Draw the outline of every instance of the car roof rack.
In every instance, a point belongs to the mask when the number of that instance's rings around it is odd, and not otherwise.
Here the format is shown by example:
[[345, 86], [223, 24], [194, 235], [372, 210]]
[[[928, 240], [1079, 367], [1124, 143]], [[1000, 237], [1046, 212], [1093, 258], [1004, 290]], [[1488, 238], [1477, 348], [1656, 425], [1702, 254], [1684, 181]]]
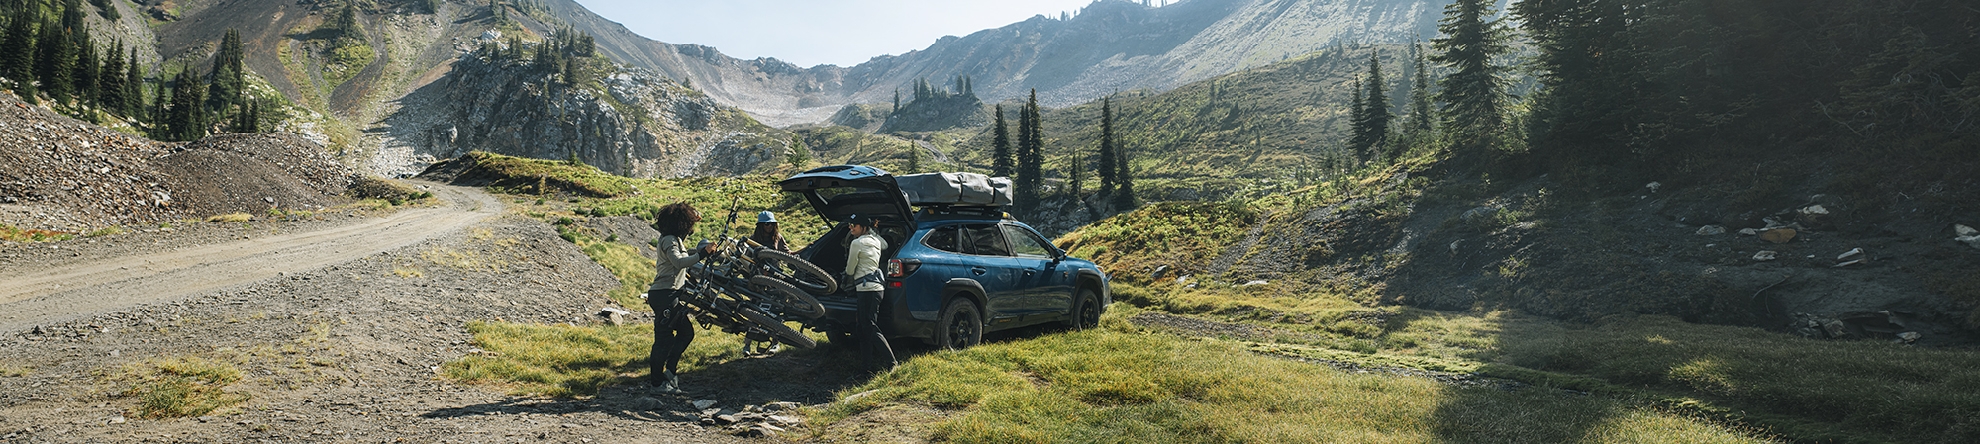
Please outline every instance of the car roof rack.
[[921, 207], [919, 218], [951, 216], [968, 217], [979, 217], [999, 219], [1009, 219], [1009, 215], [1004, 210], [1003, 206], [952, 205], [926, 205]]

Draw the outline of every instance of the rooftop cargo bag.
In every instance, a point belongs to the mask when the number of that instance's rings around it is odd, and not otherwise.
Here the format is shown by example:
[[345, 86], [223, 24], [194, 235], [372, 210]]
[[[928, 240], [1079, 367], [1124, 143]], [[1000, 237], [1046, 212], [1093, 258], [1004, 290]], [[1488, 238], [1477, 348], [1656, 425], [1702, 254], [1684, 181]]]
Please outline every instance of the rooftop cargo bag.
[[992, 178], [979, 173], [956, 172], [941, 172], [896, 176], [896, 182], [911, 204], [917, 206], [945, 205], [982, 206], [1003, 206], [1012, 203], [1010, 182], [1008, 178]]

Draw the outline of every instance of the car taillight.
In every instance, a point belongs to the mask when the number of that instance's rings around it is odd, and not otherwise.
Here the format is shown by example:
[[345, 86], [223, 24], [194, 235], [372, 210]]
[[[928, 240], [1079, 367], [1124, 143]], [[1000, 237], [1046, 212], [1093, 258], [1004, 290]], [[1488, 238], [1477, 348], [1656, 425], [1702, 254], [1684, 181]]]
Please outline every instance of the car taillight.
[[901, 278], [912, 274], [917, 271], [922, 262], [914, 259], [893, 259], [888, 261], [886, 268], [886, 276], [892, 278]]

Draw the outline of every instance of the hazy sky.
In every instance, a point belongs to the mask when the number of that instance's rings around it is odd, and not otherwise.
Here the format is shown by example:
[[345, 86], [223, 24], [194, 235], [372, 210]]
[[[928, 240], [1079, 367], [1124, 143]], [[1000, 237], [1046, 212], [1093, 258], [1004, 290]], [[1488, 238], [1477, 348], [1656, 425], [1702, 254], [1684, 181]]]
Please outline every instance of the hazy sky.
[[711, 46], [735, 58], [773, 57], [804, 67], [822, 64], [852, 66], [876, 56], [924, 49], [944, 35], [964, 36], [979, 30], [997, 28], [1042, 14], [1054, 18], [1087, 5], [1093, 0], [576, 0], [585, 7], [648, 38], [672, 44], [692, 43]]

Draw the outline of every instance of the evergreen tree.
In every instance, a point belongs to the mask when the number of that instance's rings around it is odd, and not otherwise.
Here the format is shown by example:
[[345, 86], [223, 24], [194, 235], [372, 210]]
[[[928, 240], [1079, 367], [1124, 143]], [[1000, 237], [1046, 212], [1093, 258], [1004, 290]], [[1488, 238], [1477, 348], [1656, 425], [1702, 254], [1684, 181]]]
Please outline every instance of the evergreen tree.
[[208, 131], [207, 114], [204, 109], [205, 92], [202, 84], [192, 68], [188, 67], [178, 74], [173, 80], [174, 86], [166, 123], [171, 141], [190, 141], [206, 136]]
[[4, 64], [4, 69], [0, 70], [0, 74], [14, 81], [17, 92], [23, 99], [33, 102], [37, 91], [34, 81], [38, 78], [35, 74], [36, 64], [36, 37], [34, 25], [38, 20], [33, 8], [22, 7], [12, 11], [4, 42], [0, 42], [0, 64]]
[[1115, 173], [1116, 179], [1119, 183], [1116, 191], [1112, 196], [1112, 204], [1115, 212], [1124, 212], [1134, 209], [1137, 205], [1137, 200], [1133, 186], [1133, 180], [1127, 150], [1123, 149], [1116, 154], [1118, 169]]
[[114, 0], [91, 0], [91, 4], [97, 7], [99, 15], [106, 20], [114, 22], [121, 18], [121, 14], [114, 4]]
[[99, 63], [94, 46], [90, 41], [87, 33], [77, 34], [76, 59], [73, 63], [74, 95], [78, 104], [87, 104], [96, 102], [99, 92]]
[[900, 111], [901, 99], [900, 92], [898, 88], [894, 89], [893, 102], [893, 107], [889, 114], [896, 114]]
[[1493, 64], [1493, 59], [1507, 52], [1509, 33], [1501, 19], [1490, 19], [1493, 15], [1491, 0], [1456, 0], [1445, 8], [1445, 16], [1437, 25], [1441, 35], [1433, 41], [1434, 47], [1441, 52], [1431, 59], [1450, 69], [1451, 74], [1443, 79], [1438, 99], [1447, 104], [1444, 119], [1446, 131], [1456, 146], [1466, 148], [1486, 148], [1505, 130], [1505, 113], [1509, 99], [1506, 90], [1506, 81], [1501, 75], [1507, 68]]
[[237, 29], [229, 28], [224, 35], [219, 49], [215, 54], [211, 71], [211, 81], [208, 94], [210, 107], [226, 113], [236, 106], [245, 104], [244, 48]]
[[94, 99], [99, 106], [109, 112], [121, 115], [127, 115], [124, 96], [126, 92], [125, 83], [125, 68], [121, 41], [104, 53], [104, 60], [98, 72], [98, 91]]
[[1037, 208], [1043, 181], [1040, 155], [1042, 140], [1040, 128], [1039, 110], [1037, 106], [1035, 88], [1020, 112], [1020, 125], [1017, 155], [1017, 168], [1014, 186], [1014, 197], [1022, 214], [1029, 214]]
[[1109, 195], [1114, 192], [1117, 180], [1116, 153], [1117, 147], [1115, 142], [1114, 119], [1111, 109], [1111, 97], [1103, 98], [1103, 113], [1100, 145], [1098, 149], [1098, 173], [1100, 181], [1100, 194]]
[[803, 142], [802, 136], [793, 134], [790, 144], [790, 148], [786, 155], [786, 163], [796, 169], [802, 170], [809, 166], [812, 159], [811, 153]]
[[1430, 83], [1427, 67], [1419, 44], [1412, 42], [1411, 46], [1412, 72], [1412, 88], [1409, 94], [1409, 101], [1410, 113], [1405, 126], [1406, 131], [1421, 134], [1427, 134], [1434, 128], [1433, 107], [1429, 89]]
[[85, 13], [82, 6], [81, 0], [63, 0], [62, 5], [60, 26], [71, 38], [72, 42], [77, 41], [76, 37], [87, 34], [85, 22]]
[[164, 71], [161, 66], [160, 76], [154, 84], [154, 91], [150, 99], [151, 105], [148, 112], [149, 116], [148, 120], [152, 123], [152, 138], [156, 139], [165, 140], [170, 138], [170, 130], [167, 111], [170, 100], [167, 89], [168, 82], [164, 77]]
[[1082, 183], [1084, 179], [1085, 169], [1089, 167], [1085, 154], [1077, 145], [1071, 145], [1068, 162], [1066, 191], [1069, 199], [1078, 202], [1083, 191]]
[[39, 39], [36, 44], [36, 72], [45, 93], [58, 103], [68, 103], [73, 93], [72, 77], [74, 69], [75, 55], [67, 33], [62, 30], [58, 22], [46, 22], [42, 24]]
[[125, 75], [123, 83], [124, 91], [124, 100], [121, 108], [126, 116], [141, 117], [145, 114], [145, 100], [143, 92], [144, 74], [134, 49], [131, 49], [127, 59]]
[[[1630, 122], [1648, 113], [1630, 103], [1639, 87], [1641, 67], [1630, 42], [1625, 7], [1622, 2], [1590, 0], [1554, 0], [1513, 6], [1513, 13], [1523, 21], [1540, 52], [1534, 61], [1545, 90], [1534, 99], [1535, 114], [1528, 124], [1535, 148], [1552, 160], [1577, 154], [1591, 154], [1606, 157], [1627, 154], [1628, 148], [1609, 135], [1619, 129], [1633, 127]], [[1572, 149], [1574, 153], [1549, 151]]]
[[346, 2], [343, 7], [337, 13], [332, 22], [332, 27], [338, 38], [364, 41], [363, 31], [357, 17], [357, 13], [354, 2]]
[[993, 149], [992, 170], [991, 175], [995, 177], [1009, 177], [1014, 173], [1013, 154], [1004, 113], [1000, 104], [994, 106], [994, 124], [992, 145]]
[[907, 144], [908, 157], [906, 165], [904, 168], [906, 174], [917, 174], [923, 171], [921, 147], [912, 141]]
[[1392, 116], [1388, 108], [1389, 100], [1385, 83], [1380, 70], [1379, 57], [1371, 53], [1365, 94], [1357, 92], [1356, 96], [1361, 107], [1353, 124], [1353, 139], [1350, 144], [1364, 158], [1373, 158], [1379, 145], [1387, 140], [1389, 126]]

